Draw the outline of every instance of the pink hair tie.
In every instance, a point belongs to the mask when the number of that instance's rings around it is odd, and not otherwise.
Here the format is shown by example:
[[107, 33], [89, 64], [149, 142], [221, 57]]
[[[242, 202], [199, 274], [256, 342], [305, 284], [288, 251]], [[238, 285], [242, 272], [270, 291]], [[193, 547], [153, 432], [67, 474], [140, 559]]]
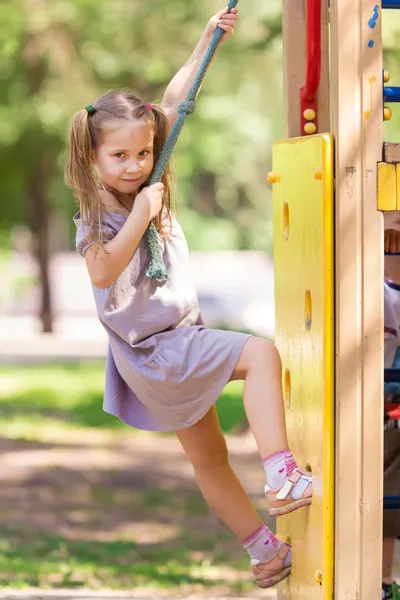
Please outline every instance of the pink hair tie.
[[153, 110], [151, 109], [153, 108], [151, 104], [146, 104], [146, 108], [149, 110]]

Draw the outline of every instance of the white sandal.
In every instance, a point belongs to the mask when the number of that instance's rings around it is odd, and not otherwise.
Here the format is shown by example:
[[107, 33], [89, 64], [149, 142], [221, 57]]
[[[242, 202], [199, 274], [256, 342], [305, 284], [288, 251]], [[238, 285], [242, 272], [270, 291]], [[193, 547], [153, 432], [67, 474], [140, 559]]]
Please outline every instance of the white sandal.
[[[306, 506], [311, 505], [312, 501], [312, 476], [310, 472], [300, 467], [296, 467], [293, 472], [286, 480], [284, 484], [278, 489], [273, 490], [270, 486], [266, 485], [264, 489], [266, 497], [268, 503], [269, 513], [271, 517], [278, 517], [289, 513], [299, 508]], [[291, 494], [293, 487], [301, 480], [306, 480], [308, 483], [302, 495], [299, 499], [294, 499]]]

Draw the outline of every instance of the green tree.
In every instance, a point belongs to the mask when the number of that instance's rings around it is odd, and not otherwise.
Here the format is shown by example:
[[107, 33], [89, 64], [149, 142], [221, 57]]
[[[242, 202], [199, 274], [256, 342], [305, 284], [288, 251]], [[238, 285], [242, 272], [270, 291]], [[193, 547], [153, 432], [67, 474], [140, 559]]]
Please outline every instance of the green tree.
[[[5, 0], [0, 6], [0, 174], [3, 202], [1, 228], [6, 229], [17, 223], [27, 224], [33, 234], [35, 255], [39, 266], [42, 294], [41, 314], [44, 331], [52, 331], [51, 289], [48, 270], [50, 215], [56, 213], [63, 215], [73, 238], [72, 215], [75, 209], [70, 191], [62, 184], [68, 124], [73, 113], [110, 87], [131, 87], [148, 101], [160, 99], [167, 82], [188, 57], [207, 20], [222, 5], [214, 0], [206, 0], [200, 4], [191, 0], [116, 0], [111, 4], [105, 0]], [[241, 7], [242, 19], [236, 34], [220, 51], [209, 72], [199, 99], [197, 111], [188, 121], [177, 149], [176, 155], [183, 206], [181, 215], [192, 248], [207, 247], [268, 248], [270, 243], [268, 194], [265, 182], [272, 140], [281, 135], [280, 85], [280, 30], [279, 1], [273, 0], [267, 5], [251, 0]]]

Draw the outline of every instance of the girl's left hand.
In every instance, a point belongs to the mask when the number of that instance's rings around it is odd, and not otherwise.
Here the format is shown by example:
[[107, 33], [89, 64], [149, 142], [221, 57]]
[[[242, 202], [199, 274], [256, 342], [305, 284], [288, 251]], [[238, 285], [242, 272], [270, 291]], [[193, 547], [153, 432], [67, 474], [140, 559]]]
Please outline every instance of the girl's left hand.
[[232, 34], [234, 30], [236, 23], [238, 19], [238, 10], [234, 7], [229, 13], [227, 7], [226, 7], [211, 18], [206, 27], [205, 31], [206, 35], [212, 36], [215, 32], [218, 26], [225, 31], [222, 41], [224, 41], [229, 38]]

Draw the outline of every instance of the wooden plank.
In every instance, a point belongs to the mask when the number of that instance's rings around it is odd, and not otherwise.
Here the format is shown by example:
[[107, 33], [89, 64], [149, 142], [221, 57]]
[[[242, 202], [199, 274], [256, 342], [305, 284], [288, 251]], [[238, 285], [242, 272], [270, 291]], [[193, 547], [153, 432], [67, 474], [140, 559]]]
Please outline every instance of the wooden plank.
[[[273, 168], [280, 178], [273, 186], [274, 208], [275, 303], [276, 309], [276, 343], [281, 355], [285, 382], [286, 412], [289, 442], [299, 464], [310, 465], [314, 479], [314, 495], [312, 506], [277, 519], [279, 537], [284, 538], [289, 534], [293, 550], [292, 575], [279, 586], [279, 600], [331, 600], [333, 592], [334, 471], [333, 466], [334, 434], [334, 344], [333, 309], [333, 203], [334, 193], [333, 170], [333, 137], [325, 134], [276, 142], [273, 149]], [[287, 281], [291, 282], [289, 295]]]
[[304, 83], [305, 69], [306, 27], [306, 21], [305, 0], [283, 0], [283, 12], [282, 16], [283, 38], [283, 78], [284, 108], [286, 127], [285, 138], [292, 137], [301, 136], [300, 111], [300, 90]]
[[335, 462], [336, 466], [335, 519], [335, 598], [342, 600], [375, 600], [381, 595], [383, 429], [382, 424], [383, 402], [383, 251], [383, 235], [382, 214], [377, 211], [377, 166], [382, 154], [382, 53], [380, 16], [374, 29], [368, 26], [375, 4], [369, 0], [331, 0], [331, 118], [336, 150], [336, 224], [335, 228], [336, 322], [336, 436]]
[[383, 143], [383, 158], [384, 162], [389, 163], [400, 163], [400, 143]]
[[320, 84], [318, 94], [318, 132], [323, 133], [331, 131], [330, 122], [330, 94], [329, 71], [329, 11], [328, 0], [321, 0], [321, 73]]

